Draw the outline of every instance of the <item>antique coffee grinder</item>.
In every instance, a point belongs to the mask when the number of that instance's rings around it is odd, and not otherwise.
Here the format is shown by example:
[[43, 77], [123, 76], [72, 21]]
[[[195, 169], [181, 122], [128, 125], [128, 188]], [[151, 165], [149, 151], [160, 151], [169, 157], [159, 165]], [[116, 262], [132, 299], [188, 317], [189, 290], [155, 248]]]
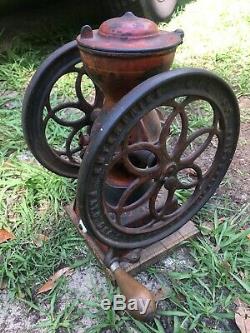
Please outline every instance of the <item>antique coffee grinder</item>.
[[[182, 42], [183, 33], [180, 29], [173, 32], [160, 31], [155, 23], [128, 12], [121, 17], [111, 19], [101, 24], [98, 30], [93, 30], [88, 26], [83, 27], [77, 40], [63, 46], [50, 55], [36, 72], [26, 91], [23, 110], [23, 129], [29, 148], [40, 163], [51, 171], [62, 176], [79, 179], [75, 203], [70, 211], [71, 218], [91, 248], [99, 249], [96, 254], [114, 274], [125, 297], [151, 301], [147, 311], [143, 316], [137, 311], [131, 312], [136, 318], [145, 319], [151, 318], [155, 310], [155, 301], [151, 293], [120, 268], [119, 261], [138, 261], [142, 250], [165, 239], [186, 224], [214, 193], [230, 165], [237, 143], [239, 132], [239, 110], [236, 98], [228, 84], [214, 74], [202, 69], [183, 69], [169, 70], [173, 62], [176, 49]], [[92, 84], [93, 91], [87, 96], [85, 90]], [[63, 85], [59, 85], [63, 77], [68, 78]]]

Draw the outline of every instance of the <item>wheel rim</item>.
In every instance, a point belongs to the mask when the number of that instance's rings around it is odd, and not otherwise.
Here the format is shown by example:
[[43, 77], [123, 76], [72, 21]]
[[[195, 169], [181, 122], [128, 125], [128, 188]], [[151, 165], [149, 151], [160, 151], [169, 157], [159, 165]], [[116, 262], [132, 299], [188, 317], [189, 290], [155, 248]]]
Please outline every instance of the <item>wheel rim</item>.
[[[49, 56], [34, 75], [26, 91], [23, 110], [23, 126], [26, 139], [30, 149], [39, 162], [47, 168], [55, 173], [63, 176], [76, 178], [82, 158], [88, 144], [89, 135], [93, 121], [93, 116], [92, 112], [102, 107], [103, 101], [103, 97], [101, 91], [92, 82], [87, 75], [85, 70], [81, 62], [78, 49], [75, 42], [71, 42], [56, 51]], [[84, 83], [88, 93], [91, 85], [95, 96], [87, 95], [83, 90]]]
[[[119, 105], [113, 110], [112, 120], [108, 118], [103, 127], [107, 126], [105, 132], [96, 139], [95, 146], [99, 143], [99, 148], [93, 149], [90, 143], [88, 158], [85, 158], [79, 175], [78, 190], [78, 203], [81, 215], [85, 220], [88, 227], [100, 240], [112, 246], [124, 248], [130, 248], [148, 245], [167, 236], [182, 226], [199, 210], [215, 191], [230, 164], [236, 146], [239, 129], [239, 115], [237, 102], [230, 88], [221, 80], [208, 72], [199, 70], [179, 70], [161, 74], [148, 80], [136, 88], [120, 101]], [[162, 121], [162, 128], [157, 142], [143, 142], [129, 145], [127, 138], [131, 130], [139, 120], [152, 110], [163, 106], [171, 109], [167, 115]], [[110, 168], [121, 160], [126, 169], [135, 177], [113, 205], [106, 201], [105, 189], [109, 181]], [[147, 164], [143, 168], [133, 164], [128, 156], [137, 151], [147, 151], [151, 157], [151, 165]], [[200, 125], [195, 118], [194, 103], [200, 104], [205, 103], [204, 110], [209, 106], [212, 111], [211, 124], [204, 123], [204, 116], [199, 117]], [[181, 126], [172, 145], [167, 140], [171, 135], [171, 129], [178, 115]], [[138, 199], [129, 200], [132, 193], [148, 182], [149, 186]], [[177, 197], [184, 193], [175, 194], [177, 190], [182, 191], [191, 190], [191, 195], [181, 204]], [[157, 207], [156, 200], [163, 188], [168, 192], [161, 207]], [[207, 167], [208, 145], [216, 146], [211, 157], [212, 161]], [[122, 214], [133, 215], [127, 226], [126, 219], [122, 219]], [[196, 163], [197, 158], [205, 154], [205, 158], [201, 159], [200, 165]], [[143, 224], [137, 223], [143, 215]], [[149, 209], [145, 214], [145, 201]], [[184, 183], [190, 173], [190, 180]], [[194, 127], [190, 132], [190, 123]], [[204, 170], [204, 163], [207, 170]]]

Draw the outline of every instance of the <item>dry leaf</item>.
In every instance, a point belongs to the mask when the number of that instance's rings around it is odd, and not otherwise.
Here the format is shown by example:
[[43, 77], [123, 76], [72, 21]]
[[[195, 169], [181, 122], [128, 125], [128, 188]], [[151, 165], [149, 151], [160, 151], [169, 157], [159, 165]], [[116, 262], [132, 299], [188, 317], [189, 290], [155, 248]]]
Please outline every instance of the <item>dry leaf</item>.
[[2, 243], [8, 240], [14, 239], [14, 235], [8, 231], [3, 229], [0, 229], [0, 243]]
[[42, 246], [44, 242], [48, 240], [49, 239], [48, 236], [47, 236], [43, 234], [38, 234], [36, 238], [33, 242], [38, 248]]
[[229, 262], [227, 261], [222, 261], [222, 266], [225, 270], [229, 272], [231, 270], [231, 266]]
[[186, 170], [186, 174], [189, 176], [197, 178], [197, 174], [194, 169], [191, 168], [187, 168]]
[[7, 282], [8, 281], [3, 280], [1, 281], [0, 282], [0, 290], [2, 290], [6, 289], [8, 285]]
[[161, 288], [157, 290], [154, 296], [157, 303], [158, 302], [164, 300], [167, 298], [167, 290], [166, 290], [162, 288]]
[[214, 227], [212, 222], [207, 221], [203, 221], [201, 227], [202, 227], [201, 231], [203, 235], [210, 235], [210, 234]]
[[54, 288], [55, 285], [57, 281], [61, 276], [66, 275], [66, 273], [69, 273], [70, 269], [71, 271], [70, 267], [66, 267], [59, 270], [53, 275], [52, 275], [46, 283], [42, 286], [41, 286], [37, 292], [37, 294], [38, 294], [44, 293]]
[[241, 333], [250, 333], [250, 309], [247, 304], [243, 303], [240, 299], [238, 299], [234, 302], [237, 306], [236, 312], [235, 315], [235, 321]]
[[250, 234], [248, 234], [247, 237], [250, 241]]
[[39, 213], [45, 215], [48, 210], [50, 205], [49, 201], [45, 200], [42, 200], [39, 204], [38, 211]]

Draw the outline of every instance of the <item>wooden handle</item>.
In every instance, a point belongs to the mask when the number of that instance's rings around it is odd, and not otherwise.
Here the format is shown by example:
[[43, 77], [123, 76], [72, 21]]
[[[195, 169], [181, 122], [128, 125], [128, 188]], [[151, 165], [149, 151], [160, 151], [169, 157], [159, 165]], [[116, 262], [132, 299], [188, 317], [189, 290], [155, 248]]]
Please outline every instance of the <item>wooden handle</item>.
[[122, 293], [126, 298], [127, 310], [125, 310], [135, 318], [141, 320], [147, 320], [152, 319], [156, 310], [156, 304], [155, 299], [152, 293], [145, 287], [118, 266], [113, 272], [116, 279], [118, 285]]

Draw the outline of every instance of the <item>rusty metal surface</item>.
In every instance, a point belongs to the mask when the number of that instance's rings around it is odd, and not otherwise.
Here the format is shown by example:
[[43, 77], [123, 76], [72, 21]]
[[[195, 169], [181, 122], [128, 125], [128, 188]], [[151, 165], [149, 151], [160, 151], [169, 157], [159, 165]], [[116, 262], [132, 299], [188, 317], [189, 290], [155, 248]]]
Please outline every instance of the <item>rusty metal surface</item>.
[[169, 70], [173, 62], [176, 48], [182, 41], [183, 35], [179, 31], [170, 33], [163, 31], [159, 31], [157, 25], [152, 21], [134, 16], [132, 13], [126, 13], [124, 16], [106, 21], [100, 26], [99, 30], [93, 30], [88, 26], [82, 27], [82, 33], [77, 38], [78, 45], [83, 63], [88, 74], [104, 93], [105, 97], [103, 110], [107, 111], [127, 93], [133, 88], [151, 76], [164, 71]]
[[[124, 16], [106, 21], [100, 26], [99, 30], [94, 31], [88, 26], [83, 27], [81, 34], [77, 39], [80, 52], [83, 63], [88, 74], [96, 84], [102, 91], [105, 97], [102, 111], [95, 121], [91, 133], [91, 139], [94, 140], [96, 134], [102, 129], [103, 121], [106, 113], [112, 112], [112, 107], [127, 93], [149, 77], [158, 73], [169, 70], [173, 62], [176, 48], [182, 41], [183, 35], [179, 32], [167, 33], [159, 30], [156, 24], [152, 21], [134, 16], [132, 13], [126, 13]], [[155, 110], [143, 118], [136, 128], [130, 134], [130, 141], [137, 142], [146, 137], [156, 138], [160, 130], [160, 118]], [[121, 172], [122, 167], [120, 164], [113, 176]], [[124, 181], [120, 176], [120, 182]]]
[[[228, 168], [236, 147], [239, 131], [239, 112], [237, 100], [229, 86], [222, 80], [216, 76], [206, 71], [194, 69], [167, 72], [154, 76], [135, 88], [118, 103], [106, 117], [102, 130], [89, 145], [87, 154], [80, 169], [78, 180], [78, 195], [77, 200], [81, 215], [86, 217], [85, 222], [88, 228], [103, 242], [113, 247], [122, 248], [136, 248], [148, 245], [158, 241], [176, 231], [190, 219], [205, 203], [215, 191]], [[166, 115], [162, 114], [161, 129], [156, 140], [145, 139], [138, 142], [129, 143], [129, 136], [132, 130], [136, 128], [145, 115], [162, 107], [167, 108]], [[109, 196], [105, 189], [106, 185], [110, 183], [110, 177], [116, 164], [123, 164], [123, 177], [130, 174], [130, 180], [121, 192], [117, 193], [116, 201], [109, 203]], [[192, 114], [197, 112], [194, 102], [206, 103], [206, 111], [211, 117], [211, 123], [192, 128]], [[209, 156], [209, 161], [205, 160], [207, 167], [205, 171], [198, 160], [200, 156], [209, 154], [207, 150], [211, 145], [214, 153]], [[158, 193], [163, 190], [168, 192], [163, 207], [157, 205]], [[173, 125], [178, 116], [181, 130], [174, 136]], [[143, 214], [136, 214], [137, 209], [148, 206], [146, 217], [140, 218]], [[189, 191], [188, 196], [181, 201], [177, 199], [181, 191]], [[147, 153], [147, 158], [141, 157], [140, 152]], [[174, 141], [170, 144], [171, 137], [175, 137]]]
[[[97, 85], [95, 88], [95, 98], [91, 106], [85, 98], [82, 91], [82, 86], [85, 79], [86, 72], [80, 60], [79, 50], [75, 41], [64, 45], [49, 56], [39, 68], [33, 77], [26, 91], [23, 106], [23, 112], [22, 119], [24, 135], [29, 148], [38, 161], [49, 170], [55, 173], [66, 177], [77, 178], [79, 168], [81, 160], [88, 142], [88, 136], [93, 122], [91, 116], [94, 109], [102, 107], [103, 103], [103, 95]], [[55, 97], [52, 92], [64, 75], [75, 74], [75, 83], [74, 81], [75, 98], [71, 96], [67, 98], [67, 102], [55, 102]], [[51, 132], [48, 131], [52, 122], [60, 129], [62, 134], [67, 133], [64, 137], [60, 138], [61, 146], [55, 145], [56, 141], [51, 139]], [[70, 116], [61, 118], [60, 113], [67, 109], [73, 109], [80, 113], [77, 120], [72, 121]], [[76, 140], [79, 143], [75, 145]]]
[[[76, 46], [76, 42], [65, 45], [50, 56], [36, 73], [27, 90], [24, 103], [23, 122], [24, 131], [29, 147], [37, 159], [50, 170], [61, 175], [78, 178], [78, 185], [76, 210], [87, 227], [89, 233], [95, 237], [104, 248], [133, 249], [147, 246], [166, 237], [179, 229], [202, 207], [215, 191], [226, 172], [232, 159], [237, 143], [239, 131], [239, 112], [237, 100], [229, 86], [224, 81], [208, 71], [197, 69], [186, 69], [169, 71], [174, 59], [176, 48], [182, 41], [183, 34], [180, 29], [172, 33], [160, 32], [154, 22], [136, 17], [131, 13], [127, 13], [123, 16], [104, 22], [98, 30], [93, 31], [89, 26], [85, 26], [77, 40], [79, 49]], [[68, 73], [76, 73], [74, 85], [76, 101], [51, 105], [51, 91], [61, 77]], [[70, 131], [62, 147], [56, 149], [50, 145], [46, 130], [51, 120]], [[82, 92], [82, 77], [89, 77], [94, 84], [95, 98], [92, 104], [87, 101]], [[59, 113], [66, 108], [77, 108], [82, 117], [74, 121], [60, 118]], [[76, 148], [72, 148], [72, 141], [77, 142]], [[78, 66], [81, 55], [82, 66]]]
[[[41, 164], [54, 173], [71, 178], [77, 178], [80, 163], [89, 142], [89, 138], [91, 131], [93, 135], [100, 130], [98, 115], [100, 110], [107, 111], [127, 92], [146, 78], [145, 74], [150, 68], [155, 73], [167, 68], [171, 65], [174, 55], [173, 51], [166, 55], [151, 57], [145, 62], [141, 59], [130, 63], [112, 62], [114, 67], [110, 68], [110, 62], [105, 57], [85, 56], [84, 64], [80, 66], [80, 57], [76, 42], [70, 42], [57, 50], [47, 58], [34, 75], [26, 91], [23, 106], [23, 127], [25, 138], [32, 153]], [[76, 74], [74, 85], [76, 98], [62, 102], [55, 103], [53, 90], [65, 75]], [[95, 83], [95, 98], [92, 104], [87, 101], [82, 90], [84, 82], [86, 76], [90, 76]], [[68, 113], [67, 109], [79, 111], [80, 116], [73, 121], [68, 117], [61, 117], [62, 112]], [[56, 134], [49, 132], [52, 125], [61, 130], [61, 138], [57, 138]], [[126, 84], [124, 86], [124, 76], [127, 72]], [[105, 96], [105, 103], [103, 107], [103, 92]], [[92, 130], [93, 121], [96, 127]], [[116, 90], [112, 89], [115, 84]]]
[[114, 104], [118, 102], [121, 98], [133, 88], [148, 78], [154, 75], [170, 69], [174, 59], [175, 52], [164, 54], [156, 54], [150, 57], [142, 56], [134, 59], [130, 58], [121, 57], [113, 58], [107, 57], [105, 54], [101, 56], [87, 53], [81, 50], [81, 56], [88, 74], [92, 79], [102, 90], [105, 96], [105, 105], [106, 110], [110, 110]]
[[143, 54], [147, 54], [151, 55], [156, 52], [169, 52], [175, 50], [178, 45], [182, 43], [182, 35], [177, 32], [168, 32], [159, 30], [157, 25], [153, 21], [135, 16], [132, 12], [127, 12], [121, 17], [113, 18], [102, 23], [98, 30], [93, 30], [88, 26], [83, 26], [81, 33], [77, 38], [77, 41], [80, 48], [86, 52], [97, 54], [105, 54], [113, 57], [118, 55], [120, 56], [125, 55], [126, 57], [133, 56], [131, 57], [140, 56]]

